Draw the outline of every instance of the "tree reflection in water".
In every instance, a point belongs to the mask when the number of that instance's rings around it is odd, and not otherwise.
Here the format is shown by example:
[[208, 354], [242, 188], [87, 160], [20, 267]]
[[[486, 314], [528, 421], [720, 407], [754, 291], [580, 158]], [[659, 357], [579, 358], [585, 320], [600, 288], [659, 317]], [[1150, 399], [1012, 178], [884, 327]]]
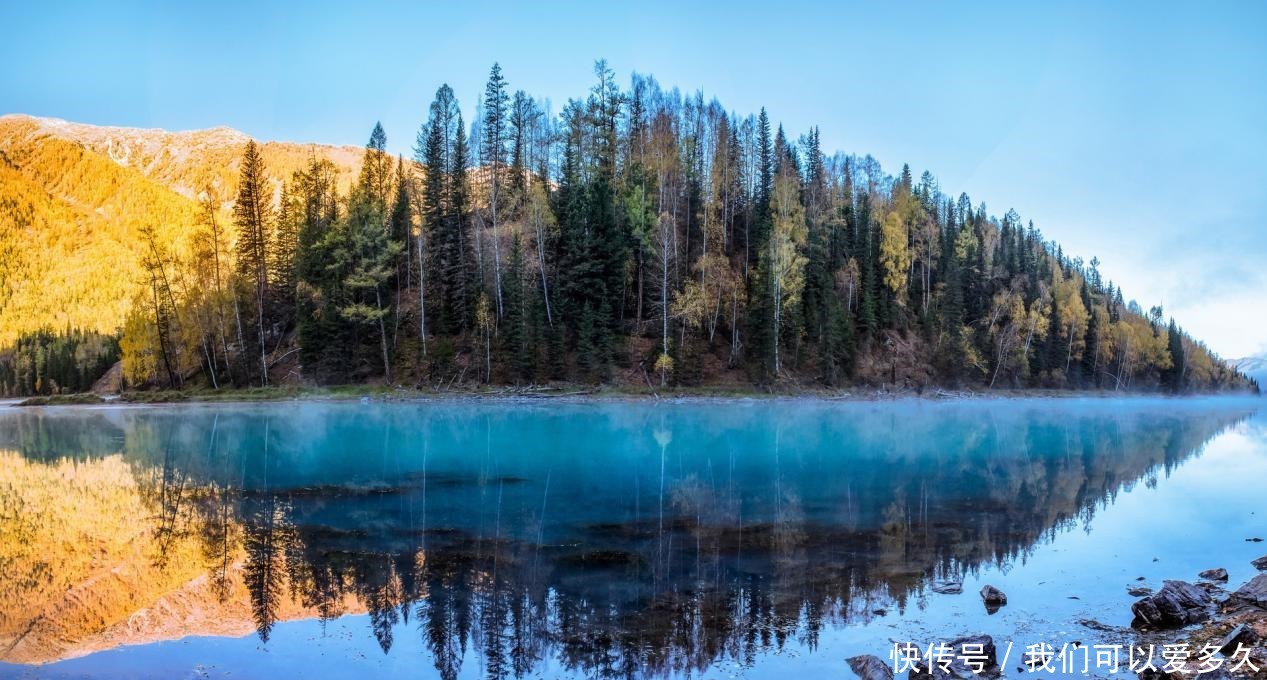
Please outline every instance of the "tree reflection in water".
[[286, 599], [329, 621], [355, 608], [367, 611], [372, 633], [385, 654], [404, 629], [422, 635], [442, 678], [456, 678], [469, 653], [477, 654], [489, 677], [525, 676], [546, 659], [587, 675], [615, 677], [705, 670], [724, 658], [748, 663], [792, 639], [813, 649], [823, 628], [868, 618], [877, 607], [905, 609], [931, 579], [956, 577], [987, 564], [1010, 564], [1057, 531], [1088, 519], [1126, 486], [1164, 474], [1250, 410], [1215, 406], [1158, 409], [1155, 401], [1129, 406], [1076, 403], [1035, 406], [882, 404], [760, 406], [619, 404], [559, 407], [437, 405], [125, 409], [60, 416], [31, 412], [12, 417], [1, 447], [11, 447], [30, 460], [85, 459], [122, 452], [137, 480], [160, 563], [175, 540], [196, 540], [216, 597], [233, 598], [241, 578], [260, 639], [267, 642]]

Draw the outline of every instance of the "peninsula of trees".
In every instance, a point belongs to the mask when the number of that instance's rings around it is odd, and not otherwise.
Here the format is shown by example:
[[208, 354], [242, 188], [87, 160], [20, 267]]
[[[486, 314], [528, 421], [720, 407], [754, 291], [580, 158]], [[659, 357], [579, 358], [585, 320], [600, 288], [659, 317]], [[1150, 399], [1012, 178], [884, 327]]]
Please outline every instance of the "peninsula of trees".
[[495, 64], [469, 126], [450, 87], [438, 89], [408, 158], [389, 155], [383, 128], [374, 125], [354, 180], [341, 182], [339, 167], [315, 148], [287, 175], [269, 166], [257, 141], [243, 142], [236, 189], [222, 197], [210, 184], [198, 191], [192, 215], [176, 211], [177, 225], [143, 214], [129, 233], [134, 261], [130, 306], [116, 338], [86, 331], [24, 333], [0, 358], [0, 388], [9, 395], [84, 390], [109, 356], [121, 355], [124, 379], [132, 386], [204, 387], [371, 382], [423, 387], [573, 382], [663, 386], [726, 385], [790, 390], [863, 384], [895, 387], [1049, 388], [1184, 392], [1258, 388], [1154, 308], [1143, 310], [1101, 273], [1098, 260], [1072, 257], [1012, 210], [998, 218], [964, 194], [946, 195], [931, 173], [886, 175], [873, 158], [823, 152], [817, 127], [791, 134], [762, 111], [739, 116], [699, 93], [684, 95], [637, 74], [625, 90], [600, 60], [592, 89], [553, 116], [544, 102], [512, 87]]

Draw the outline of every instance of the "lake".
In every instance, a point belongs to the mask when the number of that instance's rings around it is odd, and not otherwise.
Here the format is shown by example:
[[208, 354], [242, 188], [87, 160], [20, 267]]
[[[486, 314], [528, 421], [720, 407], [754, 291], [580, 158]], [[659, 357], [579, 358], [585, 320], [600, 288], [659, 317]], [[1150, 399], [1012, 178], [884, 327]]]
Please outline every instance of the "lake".
[[[1088, 399], [844, 402], [806, 400], [337, 402], [217, 405], [0, 408], [0, 676], [25, 678], [708, 677], [852, 677], [844, 658], [867, 653], [887, 659], [895, 641], [935, 642], [984, 631], [1001, 644], [1093, 642], [1129, 636], [1131, 597], [1125, 589], [1225, 566], [1234, 585], [1250, 577], [1267, 544], [1246, 541], [1266, 533], [1267, 416], [1256, 399]], [[990, 614], [976, 592], [987, 583], [1006, 591], [1009, 604]], [[962, 594], [933, 593], [935, 583], [962, 580]]]

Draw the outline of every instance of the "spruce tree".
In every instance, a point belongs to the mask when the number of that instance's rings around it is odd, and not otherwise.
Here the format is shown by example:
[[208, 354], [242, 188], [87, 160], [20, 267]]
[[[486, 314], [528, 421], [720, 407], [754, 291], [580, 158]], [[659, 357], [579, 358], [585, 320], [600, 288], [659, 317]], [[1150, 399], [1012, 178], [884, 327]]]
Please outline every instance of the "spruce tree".
[[502, 351], [508, 362], [508, 378], [516, 383], [530, 379], [534, 371], [535, 360], [530, 349], [531, 330], [528, 323], [530, 314], [525, 296], [525, 279], [523, 250], [520, 236], [516, 233], [512, 238], [509, 255], [506, 276], [504, 280], [505, 287], [504, 300], [506, 307], [502, 330], [500, 334]]
[[269, 291], [268, 260], [269, 230], [271, 218], [271, 200], [261, 156], [255, 140], [249, 140], [243, 154], [236, 199], [233, 211], [235, 223], [238, 229], [237, 254], [238, 278], [249, 293], [247, 307], [255, 321], [254, 329], [258, 346], [261, 385], [268, 385], [266, 319], [268, 315], [267, 304]]
[[1186, 391], [1186, 379], [1187, 357], [1185, 352], [1182, 333], [1173, 318], [1169, 322], [1168, 329], [1167, 348], [1171, 362], [1171, 366], [1165, 370], [1162, 376], [1168, 390], [1174, 393], [1181, 393]]
[[413, 261], [411, 257], [410, 245], [413, 227], [412, 222], [413, 209], [411, 204], [410, 187], [410, 179], [402, 158], [398, 157], [397, 168], [395, 174], [396, 184], [389, 217], [389, 238], [403, 245], [401, 255], [394, 264], [395, 276], [394, 289], [402, 290], [411, 286]]
[[401, 242], [392, 239], [388, 224], [382, 168], [391, 168], [385, 149], [386, 140], [381, 125], [376, 124], [367, 147], [360, 177], [350, 199], [345, 230], [348, 240], [337, 255], [347, 263], [343, 283], [349, 298], [339, 309], [339, 314], [349, 322], [377, 327], [379, 343], [384, 378], [390, 383], [393, 378], [391, 356], [387, 330], [391, 307], [389, 303], [394, 267], [403, 248]]
[[474, 305], [482, 286], [476, 275], [471, 244], [469, 217], [469, 189], [468, 185], [469, 149], [462, 116], [459, 111], [456, 121], [452, 155], [450, 161], [448, 183], [449, 202], [448, 209], [448, 260], [445, 273], [450, 282], [452, 311], [450, 315], [459, 330], [466, 331], [474, 328]]
[[274, 233], [270, 245], [268, 256], [272, 298], [272, 305], [278, 317], [284, 321], [293, 318], [296, 280], [295, 260], [298, 247], [298, 237], [303, 214], [298, 198], [294, 194], [291, 183], [285, 183], [282, 189]]
[[488, 198], [493, 236], [494, 274], [494, 298], [497, 318], [501, 319], [504, 314], [500, 249], [499, 212], [501, 201], [502, 173], [505, 163], [509, 96], [506, 90], [506, 83], [498, 64], [494, 63], [486, 86], [483, 104], [483, 123], [480, 149], [484, 167], [488, 174], [489, 193]]
[[318, 382], [336, 382], [346, 379], [347, 334], [337, 310], [343, 302], [343, 266], [335, 256], [343, 250], [346, 233], [340, 220], [335, 185], [335, 168], [330, 161], [313, 156], [305, 169], [294, 173], [291, 185], [300, 212], [295, 261], [296, 281], [296, 322], [300, 353], [300, 362], [307, 377]]

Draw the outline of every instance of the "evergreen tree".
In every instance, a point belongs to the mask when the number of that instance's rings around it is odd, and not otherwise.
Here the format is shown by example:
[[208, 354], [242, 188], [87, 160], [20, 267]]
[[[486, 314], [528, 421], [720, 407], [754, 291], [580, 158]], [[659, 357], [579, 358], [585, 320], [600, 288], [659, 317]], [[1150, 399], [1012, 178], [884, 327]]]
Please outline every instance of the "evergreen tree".
[[301, 363], [307, 376], [320, 382], [340, 382], [347, 379], [348, 336], [337, 312], [344, 299], [343, 277], [345, 268], [335, 255], [345, 249], [346, 233], [343, 220], [339, 220], [339, 207], [336, 192], [336, 170], [330, 161], [317, 159], [314, 155], [306, 168], [295, 173], [291, 182], [294, 198], [301, 212], [295, 259], [296, 279], [296, 321]]
[[267, 342], [266, 323], [269, 288], [268, 271], [269, 267], [268, 250], [272, 203], [269, 194], [265, 172], [257, 144], [251, 139], [247, 144], [243, 154], [236, 200], [233, 211], [238, 237], [236, 248], [238, 277], [248, 292], [248, 304], [244, 306], [251, 311], [255, 321], [255, 331], [259, 354], [260, 381], [263, 386], [268, 384]]
[[482, 160], [489, 179], [489, 196], [488, 201], [493, 235], [494, 273], [494, 297], [498, 320], [504, 315], [501, 269], [499, 222], [499, 208], [503, 198], [501, 194], [502, 174], [505, 162], [509, 97], [500, 66], [494, 63], [486, 86], [483, 107], [484, 112], [481, 143]]
[[381, 126], [376, 124], [366, 148], [366, 156], [358, 182], [351, 196], [344, 230], [348, 239], [336, 256], [346, 262], [343, 284], [349, 298], [339, 309], [340, 316], [354, 323], [374, 326], [378, 329], [383, 375], [390, 384], [393, 378], [391, 356], [387, 328], [391, 307], [388, 303], [394, 266], [403, 248], [403, 243], [391, 238], [387, 209], [386, 192], [380, 184], [384, 181], [379, 173], [390, 159], [385, 150], [386, 139]]
[[1183, 342], [1183, 336], [1173, 317], [1169, 323], [1167, 331], [1167, 351], [1169, 355], [1171, 365], [1163, 372], [1163, 379], [1170, 392], [1179, 393], [1186, 391], [1185, 378], [1187, 366], [1187, 358]]
[[273, 297], [273, 305], [279, 319], [286, 320], [293, 318], [296, 281], [296, 254], [298, 250], [298, 239], [303, 217], [302, 207], [294, 194], [290, 183], [285, 183], [282, 189], [276, 221], [276, 225], [268, 254], [270, 280]]
[[454, 335], [471, 329], [471, 303], [474, 286], [474, 278], [466, 224], [467, 200], [466, 178], [467, 152], [461, 115], [451, 89], [444, 84], [438, 91], [430, 109], [429, 119], [420, 136], [420, 157], [425, 170], [423, 190], [424, 229], [428, 234], [428, 273], [427, 294], [435, 297], [435, 327], [441, 334]]
[[523, 250], [520, 236], [516, 234], [512, 237], [505, 286], [505, 299], [506, 311], [500, 336], [503, 351], [509, 364], [508, 379], [514, 382], [531, 379], [534, 371], [535, 359], [531, 350], [531, 330], [529, 326], [530, 311], [525, 298], [525, 279]]

